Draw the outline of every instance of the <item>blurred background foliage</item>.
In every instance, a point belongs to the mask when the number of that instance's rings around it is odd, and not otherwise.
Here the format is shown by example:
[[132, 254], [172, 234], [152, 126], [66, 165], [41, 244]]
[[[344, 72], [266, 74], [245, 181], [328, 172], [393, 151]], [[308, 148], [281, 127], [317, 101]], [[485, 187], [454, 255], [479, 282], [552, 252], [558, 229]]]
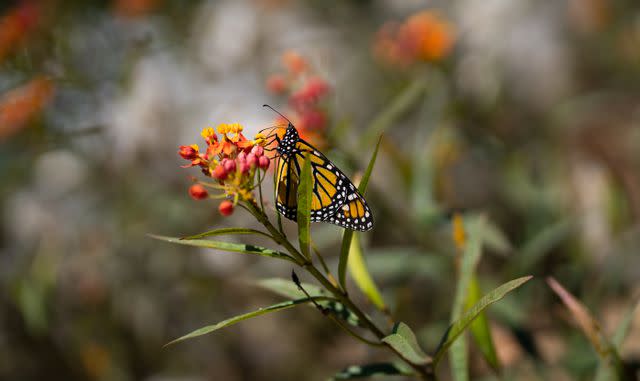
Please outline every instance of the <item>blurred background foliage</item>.
[[[288, 275], [289, 266], [262, 259], [167, 245], [147, 238], [146, 234], [190, 235], [217, 226], [257, 227], [242, 211], [223, 219], [214, 205], [190, 200], [186, 191], [190, 181], [176, 152], [178, 145], [194, 143], [202, 126], [224, 122], [242, 122], [249, 136], [273, 122], [273, 115], [259, 107], [264, 103], [287, 109], [276, 78], [283, 54], [292, 51], [307, 60], [331, 89], [318, 114], [306, 122], [319, 124], [326, 153], [351, 176], [364, 168], [379, 132], [386, 134], [367, 196], [377, 219], [374, 233], [363, 235], [366, 260], [395, 318], [414, 327], [430, 352], [448, 325], [455, 282], [455, 246], [451, 236], [451, 212], [484, 213], [489, 220], [478, 278], [483, 291], [528, 273], [537, 277], [517, 293], [494, 306], [488, 314], [504, 379], [552, 380], [592, 380], [599, 359], [542, 278], [552, 274], [591, 310], [609, 337], [640, 297], [640, 153], [640, 6], [633, 0], [571, 0], [555, 2], [528, 0], [451, 1], [355, 0], [341, 2], [277, 0], [207, 1], [154, 0], [35, 1], [2, 1], [0, 11], [0, 380], [322, 380], [348, 365], [384, 359], [384, 353], [367, 348], [330, 326], [313, 308], [301, 308], [256, 319], [206, 337], [164, 349], [163, 344], [189, 331], [277, 300], [252, 284], [259, 278]], [[640, 311], [636, 311], [619, 353], [631, 369], [640, 365]], [[315, 244], [335, 263], [339, 249], [339, 229], [321, 224], [313, 227]], [[470, 362], [472, 379], [496, 379], [472, 344]]]

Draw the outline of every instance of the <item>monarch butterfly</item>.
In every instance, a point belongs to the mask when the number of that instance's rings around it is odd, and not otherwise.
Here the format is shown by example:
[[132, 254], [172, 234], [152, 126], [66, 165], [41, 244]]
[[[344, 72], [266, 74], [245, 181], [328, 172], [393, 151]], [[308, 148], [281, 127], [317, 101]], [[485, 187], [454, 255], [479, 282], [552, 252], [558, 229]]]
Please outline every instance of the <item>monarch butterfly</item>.
[[[280, 214], [288, 219], [296, 221], [297, 217], [297, 191], [300, 180], [301, 169], [305, 161], [305, 154], [309, 154], [312, 176], [312, 191], [311, 214], [310, 218], [312, 222], [328, 222], [349, 229], [361, 231], [367, 231], [373, 228], [373, 216], [364, 198], [347, 176], [319, 151], [300, 137], [297, 130], [290, 121], [269, 105], [265, 105], [289, 121], [284, 134], [281, 138], [275, 131], [266, 138], [268, 142], [277, 142], [278, 163], [276, 168], [276, 188], [275, 192], [276, 208]], [[273, 127], [272, 129], [285, 127]]]

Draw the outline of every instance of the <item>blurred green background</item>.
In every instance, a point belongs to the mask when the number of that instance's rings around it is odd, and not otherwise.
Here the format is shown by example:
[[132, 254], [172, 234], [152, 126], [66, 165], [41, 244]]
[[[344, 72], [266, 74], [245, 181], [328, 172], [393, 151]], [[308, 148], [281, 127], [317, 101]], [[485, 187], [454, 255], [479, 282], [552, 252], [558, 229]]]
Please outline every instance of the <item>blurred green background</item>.
[[[264, 102], [286, 110], [286, 100], [269, 92], [265, 81], [280, 70], [282, 54], [297, 51], [332, 87], [325, 105], [327, 154], [350, 175], [364, 168], [378, 132], [386, 135], [367, 197], [377, 219], [373, 233], [364, 234], [366, 260], [396, 318], [415, 327], [426, 349], [432, 352], [447, 326], [455, 282], [450, 213], [485, 213], [492, 228], [477, 275], [484, 290], [529, 273], [537, 278], [488, 311], [504, 380], [592, 380], [598, 357], [542, 280], [552, 274], [588, 306], [609, 336], [640, 296], [640, 4], [630, 0], [575, 0], [542, 2], [533, 0], [445, 1], [383, 0], [321, 1], [266, 0], [216, 1], [146, 0], [46, 0], [0, 2], [0, 380], [322, 380], [348, 365], [386, 359], [386, 352], [369, 349], [336, 329], [313, 308], [299, 308], [255, 319], [202, 338], [163, 349], [165, 343], [191, 330], [280, 300], [251, 284], [262, 277], [288, 277], [291, 266], [258, 258], [173, 246], [148, 238], [148, 233], [182, 236], [221, 226], [258, 227], [241, 209], [228, 219], [218, 215], [217, 204], [191, 201], [186, 191], [197, 171], [181, 169], [177, 146], [198, 142], [202, 127], [230, 122], [243, 123], [247, 137], [273, 123], [273, 114], [261, 108]], [[386, 60], [381, 29], [389, 21], [398, 23], [426, 9], [449, 23], [452, 48], [441, 57], [405, 64]], [[640, 366], [640, 310], [636, 312], [620, 354], [632, 369]], [[334, 266], [340, 239], [338, 228], [319, 224], [313, 228], [315, 241]], [[471, 379], [496, 379], [472, 345]]]

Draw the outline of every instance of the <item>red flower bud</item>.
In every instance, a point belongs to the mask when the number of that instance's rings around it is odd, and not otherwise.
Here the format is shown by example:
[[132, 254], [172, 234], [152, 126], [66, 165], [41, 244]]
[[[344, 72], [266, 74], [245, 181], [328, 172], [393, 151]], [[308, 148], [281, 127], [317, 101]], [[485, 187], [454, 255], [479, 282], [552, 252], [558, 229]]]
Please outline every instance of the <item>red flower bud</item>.
[[269, 167], [270, 161], [266, 156], [260, 156], [258, 159], [258, 166], [262, 169], [266, 170]]
[[205, 187], [199, 184], [193, 184], [189, 189], [189, 195], [195, 200], [201, 200], [207, 198], [208, 194], [208, 192]]
[[267, 79], [266, 86], [269, 91], [276, 94], [280, 94], [284, 92], [285, 91], [287, 87], [287, 83], [285, 78], [281, 75], [272, 75]]
[[257, 158], [255, 154], [251, 153], [250, 152], [247, 156], [246, 162], [249, 167], [255, 167], [257, 164]]
[[228, 174], [224, 167], [225, 166], [219, 165], [215, 167], [212, 173], [212, 177], [218, 180], [224, 180], [227, 178]]
[[198, 151], [192, 147], [190, 146], [180, 146], [179, 149], [178, 154], [183, 158], [187, 160], [192, 160], [196, 159], [198, 155]]
[[262, 156], [264, 153], [264, 149], [262, 146], [256, 145], [251, 149], [251, 153], [258, 157]]
[[321, 111], [311, 109], [305, 111], [301, 116], [301, 120], [300, 125], [307, 129], [320, 129], [325, 127], [327, 120], [326, 115]]
[[220, 203], [219, 207], [219, 211], [221, 215], [225, 216], [229, 216], [233, 213], [234, 207], [233, 203], [229, 200], [225, 200]]
[[304, 87], [304, 91], [309, 98], [316, 100], [321, 97], [327, 94], [329, 90], [329, 86], [325, 80], [319, 77], [313, 77], [308, 79]]

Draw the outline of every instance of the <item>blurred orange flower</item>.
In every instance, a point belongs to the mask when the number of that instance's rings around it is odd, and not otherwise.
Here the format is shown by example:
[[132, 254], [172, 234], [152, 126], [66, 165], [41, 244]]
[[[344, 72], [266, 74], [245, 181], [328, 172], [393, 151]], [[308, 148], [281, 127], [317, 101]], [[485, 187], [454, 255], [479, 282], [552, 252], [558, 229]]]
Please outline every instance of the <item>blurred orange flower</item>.
[[39, 114], [52, 98], [54, 91], [54, 85], [52, 81], [44, 76], [40, 76], [33, 79], [27, 84], [12, 90], [4, 94], [0, 98], [0, 140], [4, 139], [14, 134], [27, 124], [34, 117]]
[[16, 48], [24, 42], [29, 35], [37, 26], [41, 17], [41, 10], [35, 2], [29, 1], [25, 1], [9, 10], [5, 15], [0, 18], [0, 63]]
[[455, 34], [453, 26], [437, 12], [431, 11], [423, 11], [410, 16], [403, 24], [389, 23], [382, 26], [377, 35], [374, 45], [374, 53], [383, 61], [393, 66], [406, 67], [418, 61], [432, 62], [441, 60], [449, 55], [455, 42]]
[[161, 3], [161, 0], [114, 0], [114, 7], [115, 13], [121, 16], [126, 17], [132, 18], [141, 17], [146, 15], [159, 7]]
[[[329, 83], [323, 78], [316, 75], [306, 59], [296, 52], [289, 51], [283, 54], [282, 61], [284, 73], [273, 74], [267, 79], [266, 86], [268, 90], [275, 94], [287, 96], [288, 103], [292, 110], [289, 117], [303, 139], [320, 149], [326, 148], [327, 144], [325, 129], [329, 123], [329, 118], [324, 106], [324, 101], [331, 91]], [[286, 125], [287, 121], [279, 117], [276, 121], [276, 125]]]
[[283, 54], [282, 59], [283, 66], [288, 70], [291, 74], [298, 75], [305, 71], [308, 66], [306, 59], [296, 52], [292, 51], [288, 51]]

